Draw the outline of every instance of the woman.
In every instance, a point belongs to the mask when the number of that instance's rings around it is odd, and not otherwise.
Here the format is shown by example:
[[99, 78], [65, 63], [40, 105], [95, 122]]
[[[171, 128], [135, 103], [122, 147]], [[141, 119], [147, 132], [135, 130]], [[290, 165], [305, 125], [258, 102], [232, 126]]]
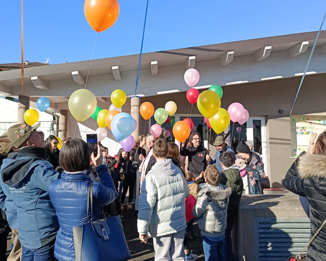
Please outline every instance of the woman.
[[[146, 144], [146, 136], [142, 135], [139, 136], [134, 148], [135, 149], [134, 154], [134, 159], [137, 163], [141, 164], [142, 160], [140, 160], [146, 156], [146, 149], [145, 151], [144, 147]], [[141, 154], [144, 157], [140, 157]], [[130, 152], [131, 154], [133, 153], [131, 152]]]
[[[313, 237], [326, 219], [326, 131], [322, 132], [315, 143], [314, 140], [310, 140], [310, 144], [309, 153], [300, 155], [300, 157], [296, 160], [288, 171], [285, 178], [282, 183], [284, 187], [285, 187], [292, 192], [306, 198], [309, 202], [310, 208], [309, 214], [310, 222], [311, 237]], [[312, 242], [308, 249], [306, 261], [319, 260], [326, 260], [326, 247], [325, 243], [326, 237], [326, 227], [324, 227]]]
[[179, 147], [174, 143], [173, 142], [169, 142], [168, 145], [168, 159], [171, 159], [174, 165], [175, 165], [181, 169], [184, 169], [184, 167], [182, 163], [181, 158]]
[[[49, 193], [51, 201], [56, 211], [60, 226], [56, 239], [55, 246], [55, 258], [61, 261], [75, 261], [75, 253], [73, 233], [73, 227], [80, 226], [91, 222], [91, 218], [87, 211], [87, 198], [89, 185], [92, 184], [93, 188], [93, 221], [97, 220], [101, 218], [101, 207], [113, 202], [117, 196], [117, 193], [110, 175], [106, 166], [102, 164], [103, 160], [100, 151], [100, 147], [98, 146], [97, 158], [90, 154], [87, 143], [79, 139], [71, 139], [64, 144], [61, 151], [59, 161], [61, 166], [64, 170], [60, 179], [53, 182], [49, 189]], [[100, 179], [101, 183], [93, 182], [87, 174], [90, 170], [91, 161], [96, 167], [97, 172]]]
[[50, 135], [46, 141], [46, 147], [45, 145], [46, 152], [49, 158], [49, 161], [53, 166], [55, 170], [59, 165], [59, 156], [60, 152], [58, 148], [59, 141], [57, 139], [54, 135]]
[[132, 204], [134, 187], [136, 182], [136, 172], [139, 165], [135, 166], [132, 161], [129, 152], [127, 152], [123, 150], [121, 150], [118, 155], [117, 158], [118, 158], [117, 167], [118, 172], [125, 177], [123, 181], [123, 189], [121, 199], [121, 211], [125, 210], [124, 209], [124, 203], [127, 192], [129, 190], [128, 210], [132, 210]]
[[[257, 183], [253, 186], [257, 186], [257, 191], [253, 194], [263, 194], [263, 191], [261, 185], [261, 181], [264, 176], [265, 178], [264, 165], [259, 155], [258, 155], [250, 150], [249, 146], [242, 140], [238, 145], [236, 149], [238, 156], [244, 160], [247, 167], [246, 168], [248, 171], [250, 179], [253, 183]], [[252, 171], [249, 170], [251, 169]]]

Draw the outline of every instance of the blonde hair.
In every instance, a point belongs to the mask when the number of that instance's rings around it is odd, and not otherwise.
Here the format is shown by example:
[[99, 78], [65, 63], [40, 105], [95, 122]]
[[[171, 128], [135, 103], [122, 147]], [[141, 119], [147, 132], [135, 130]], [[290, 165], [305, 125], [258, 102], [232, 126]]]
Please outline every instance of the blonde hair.
[[315, 144], [315, 145], [314, 149], [313, 154], [320, 155], [326, 155], [326, 131], [323, 132], [319, 135]]

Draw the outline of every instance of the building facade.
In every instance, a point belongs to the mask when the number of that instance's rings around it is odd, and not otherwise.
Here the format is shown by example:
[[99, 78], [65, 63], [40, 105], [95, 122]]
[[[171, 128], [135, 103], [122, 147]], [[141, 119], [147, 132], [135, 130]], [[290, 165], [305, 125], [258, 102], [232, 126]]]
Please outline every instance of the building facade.
[[[177, 121], [189, 116], [193, 119], [197, 128], [201, 131], [206, 141], [204, 143], [214, 156], [215, 148], [210, 144], [215, 134], [210, 132], [196, 106], [190, 106], [186, 98], [186, 92], [189, 88], [184, 81], [184, 72], [190, 68], [197, 68], [201, 77], [199, 83], [194, 87], [202, 91], [208, 89], [213, 83], [223, 87], [222, 107], [227, 109], [232, 102], [241, 102], [249, 112], [251, 118], [241, 129], [240, 134], [235, 131], [238, 125], [231, 125], [225, 133], [229, 132], [229, 144], [234, 138], [254, 141], [254, 150], [262, 155], [267, 173], [274, 187], [281, 186], [281, 181], [294, 159], [291, 152], [290, 111], [317, 32], [304, 33], [257, 39], [143, 54], [140, 70], [138, 89], [135, 93], [135, 86], [139, 55], [93, 60], [86, 87], [97, 96], [99, 107], [108, 109], [111, 103], [109, 97], [114, 89], [123, 89], [129, 97], [123, 109], [134, 117], [138, 123], [138, 127], [133, 136], [149, 133], [149, 128], [154, 122], [150, 120], [146, 122], [139, 116], [139, 105], [146, 101], [152, 102], [156, 109], [164, 106], [167, 101], [176, 101], [178, 109], [174, 119]], [[57, 131], [59, 137], [83, 137], [87, 131], [95, 131], [98, 127], [96, 122], [90, 118], [79, 125], [68, 111], [68, 100], [71, 93], [80, 88], [84, 89], [90, 61], [25, 68], [24, 96], [21, 92], [20, 81], [20, 70], [0, 71], [0, 92], [4, 95], [18, 98], [18, 122], [22, 120], [22, 113], [39, 98], [43, 96], [50, 98], [52, 112], [58, 115]], [[322, 114], [326, 111], [324, 103], [326, 75], [326, 31], [322, 31], [301, 91], [293, 111], [293, 115]], [[107, 141], [111, 155], [120, 147], [110, 132]]]

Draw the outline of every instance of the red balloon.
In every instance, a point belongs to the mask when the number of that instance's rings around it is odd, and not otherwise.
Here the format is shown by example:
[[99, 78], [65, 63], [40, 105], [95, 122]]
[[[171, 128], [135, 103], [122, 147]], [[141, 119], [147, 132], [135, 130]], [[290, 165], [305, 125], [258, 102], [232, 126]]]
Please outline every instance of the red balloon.
[[200, 94], [198, 90], [194, 88], [192, 88], [188, 90], [186, 96], [188, 101], [192, 104], [196, 103], [199, 95]]
[[205, 121], [208, 127], [211, 128], [213, 128], [211, 126], [208, 118], [205, 118]]
[[194, 126], [194, 124], [193, 120], [189, 118], [185, 118], [183, 121], [187, 123], [188, 123], [188, 124], [190, 128], [190, 130], [192, 130]]
[[166, 122], [164, 123], [169, 124], [171, 123], [171, 118], [167, 118]]

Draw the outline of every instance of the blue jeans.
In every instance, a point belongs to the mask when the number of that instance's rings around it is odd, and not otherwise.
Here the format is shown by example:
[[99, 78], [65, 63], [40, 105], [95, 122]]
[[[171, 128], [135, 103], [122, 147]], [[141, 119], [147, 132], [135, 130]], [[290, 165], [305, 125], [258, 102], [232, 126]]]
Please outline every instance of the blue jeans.
[[38, 249], [34, 250], [26, 248], [22, 245], [22, 255], [21, 260], [28, 261], [53, 261], [55, 260], [54, 255], [54, 248], [55, 240], [52, 241], [46, 245]]
[[225, 250], [225, 241], [223, 237], [220, 241], [217, 241], [211, 240], [215, 238], [210, 238], [202, 236], [203, 242], [203, 247], [204, 251], [205, 261], [226, 261]]

